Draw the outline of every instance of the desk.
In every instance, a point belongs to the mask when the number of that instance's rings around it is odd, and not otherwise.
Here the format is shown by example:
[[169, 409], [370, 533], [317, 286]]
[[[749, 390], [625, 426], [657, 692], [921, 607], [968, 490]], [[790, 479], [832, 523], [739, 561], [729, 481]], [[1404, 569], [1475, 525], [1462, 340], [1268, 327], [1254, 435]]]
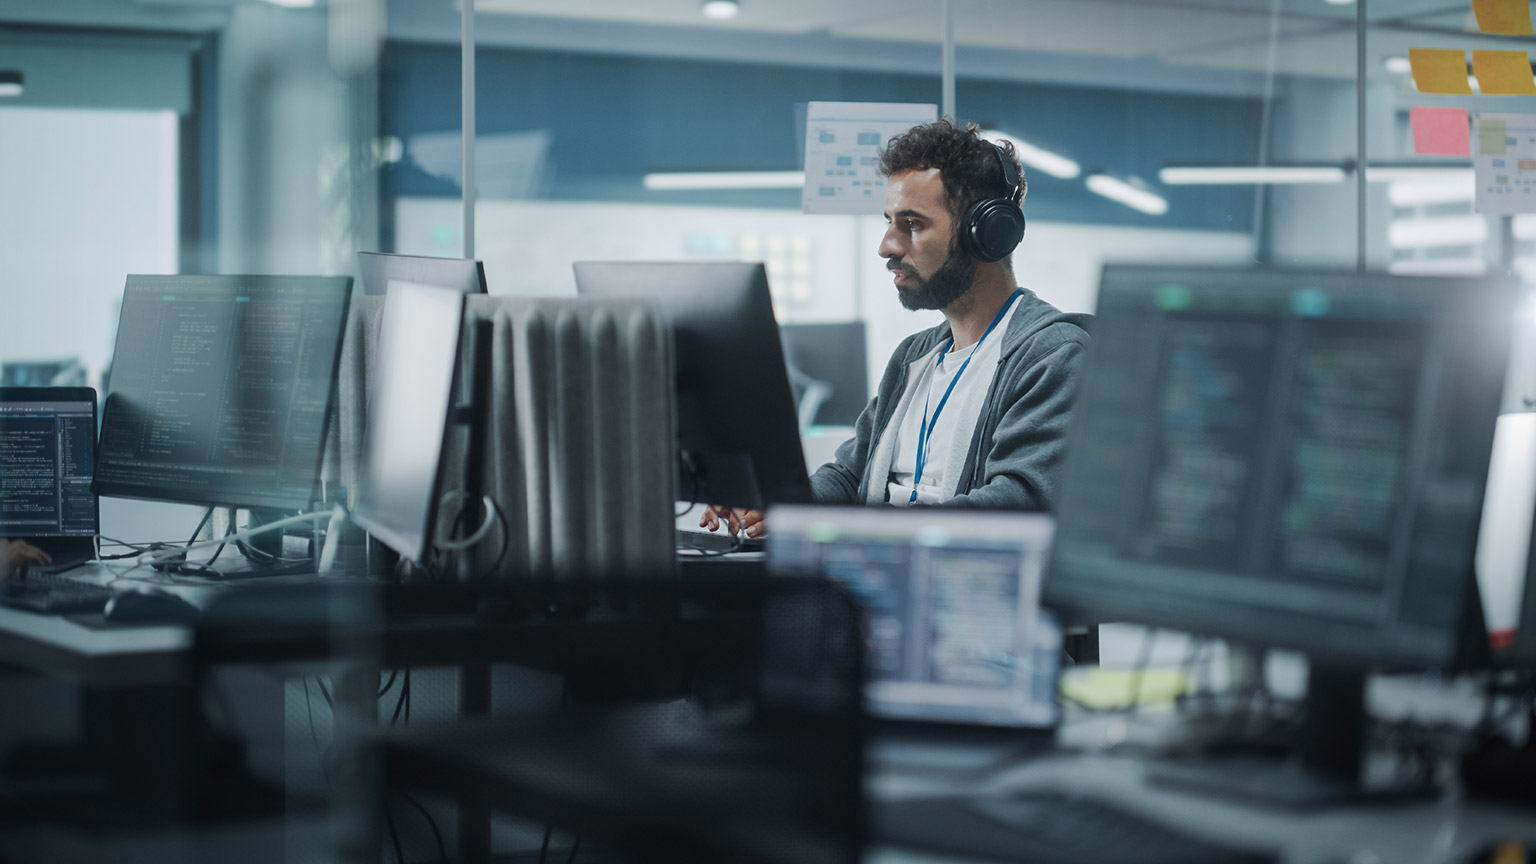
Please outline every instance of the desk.
[[[1518, 838], [1536, 842], [1536, 812], [1490, 802], [1468, 802], [1451, 793], [1438, 799], [1352, 805], [1308, 810], [1283, 809], [1171, 788], [1149, 780], [1150, 759], [1133, 744], [1105, 750], [1057, 751], [993, 768], [980, 781], [975, 774], [920, 771], [873, 764], [865, 788], [872, 803], [952, 795], [1025, 795], [1033, 793], [1098, 800], [1202, 840], [1268, 852], [1285, 864], [1339, 864], [1343, 862], [1426, 862], [1463, 862], [1499, 843]], [[1168, 716], [1139, 720], [1120, 718], [1079, 718], [1064, 725], [1060, 738], [1069, 742], [1102, 741], [1107, 737], [1136, 740], [1178, 719]], [[957, 864], [978, 859], [891, 846], [876, 841], [865, 858], [866, 864]]]
[[[70, 616], [49, 616], [0, 607], [0, 662], [8, 672], [1, 680], [10, 696], [0, 714], [0, 786], [43, 822], [80, 837], [94, 836], [92, 842], [59, 841], [61, 846], [81, 848], [82, 861], [97, 857], [110, 860], [114, 846], [99, 832], [118, 833], [125, 842], [139, 842], [120, 832], [182, 823], [210, 800], [198, 789], [198, 770], [220, 769], [237, 754], [218, 751], [222, 743], [208, 737], [196, 712], [192, 657], [195, 639], [192, 627], [176, 624], [86, 626]], [[244, 723], [282, 729], [282, 687], [279, 681], [249, 683], [241, 700]], [[152, 571], [129, 564], [96, 563], [66, 571], [64, 578], [104, 585], [128, 574], [150, 576]], [[196, 605], [205, 605], [225, 590], [223, 586], [166, 585]], [[13, 842], [31, 842], [14, 827], [0, 834], [0, 858], [6, 858]]]
[[[62, 616], [41, 615], [0, 606], [0, 660], [10, 666], [50, 676], [84, 687], [113, 687], [170, 683], [181, 679], [186, 652], [192, 645], [192, 629], [178, 625], [124, 627], [109, 629], [91, 629]], [[67, 579], [105, 584], [134, 569], [132, 564], [114, 565], [95, 562], [66, 572]], [[176, 586], [193, 603], [207, 603], [206, 592], [219, 590]], [[142, 567], [136, 573], [152, 573]]]

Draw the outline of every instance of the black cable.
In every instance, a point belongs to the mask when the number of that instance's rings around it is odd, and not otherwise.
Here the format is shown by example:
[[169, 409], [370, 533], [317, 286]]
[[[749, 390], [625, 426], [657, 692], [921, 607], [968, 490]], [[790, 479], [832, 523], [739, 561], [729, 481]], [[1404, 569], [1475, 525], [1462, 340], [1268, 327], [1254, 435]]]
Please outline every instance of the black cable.
[[401, 715], [408, 694], [409, 680], [409, 669], [406, 669], [406, 682], [402, 685], [390, 722], [391, 727], [395, 726]]
[[399, 674], [399, 668], [391, 670], [389, 679], [387, 681], [378, 692], [376, 698], [381, 698], [386, 695], [393, 686]]
[[493, 574], [499, 569], [504, 560], [511, 543], [511, 534], [509, 525], [504, 513], [498, 502], [492, 499], [492, 506], [501, 528], [502, 543], [497, 557], [489, 570]]
[[442, 835], [436, 822], [430, 813], [417, 799], [405, 792], [398, 793], [411, 805], [417, 809], [427, 821], [437, 844], [442, 864], [448, 864], [449, 858]]
[[201, 520], [194, 529], [191, 537], [185, 545], [189, 547], [195, 543], [198, 535], [202, 529], [210, 520], [213, 513], [216, 508], [210, 507], [206, 510]]
[[308, 723], [314, 749], [328, 791], [330, 790], [331, 784], [326, 759], [319, 744], [312, 713], [311, 700], [308, 685], [308, 679], [304, 677], [303, 682]]
[[410, 669], [406, 668], [405, 679], [403, 685], [403, 691], [405, 699], [405, 705], [404, 724], [409, 725], [412, 698]]
[[397, 864], [405, 864], [403, 852], [397, 830], [386, 802], [383, 807], [386, 824], [392, 843], [395, 852]]
[[573, 864], [577, 856], [581, 844], [582, 838], [578, 835], [574, 840], [568, 856], [566, 860], [566, 864]]
[[552, 824], [547, 824], [545, 830], [538, 860], [539, 864], [546, 864], [547, 859], [547, 855], [552, 833]]
[[326, 686], [322, 677], [316, 675], [316, 682], [328, 706], [332, 711], [334, 716], [335, 708], [334, 702], [328, 689]]

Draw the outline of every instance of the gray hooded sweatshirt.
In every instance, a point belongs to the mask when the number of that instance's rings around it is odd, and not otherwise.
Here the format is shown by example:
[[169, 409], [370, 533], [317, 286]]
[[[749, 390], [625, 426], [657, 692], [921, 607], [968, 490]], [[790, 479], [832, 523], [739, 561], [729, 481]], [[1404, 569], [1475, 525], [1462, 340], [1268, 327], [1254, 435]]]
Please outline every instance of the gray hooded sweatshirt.
[[[942, 506], [1002, 509], [1048, 510], [1055, 500], [1064, 454], [1068, 415], [1077, 389], [1092, 316], [1062, 312], [1026, 289], [1005, 333], [998, 364], [973, 435], [955, 496]], [[834, 460], [821, 467], [809, 478], [814, 498], [819, 503], [860, 504], [886, 488], [890, 465], [871, 465], [871, 456], [905, 392], [910, 365], [950, 337], [948, 322], [905, 338], [893, 354], [875, 395], [856, 421], [855, 436], [837, 449]]]

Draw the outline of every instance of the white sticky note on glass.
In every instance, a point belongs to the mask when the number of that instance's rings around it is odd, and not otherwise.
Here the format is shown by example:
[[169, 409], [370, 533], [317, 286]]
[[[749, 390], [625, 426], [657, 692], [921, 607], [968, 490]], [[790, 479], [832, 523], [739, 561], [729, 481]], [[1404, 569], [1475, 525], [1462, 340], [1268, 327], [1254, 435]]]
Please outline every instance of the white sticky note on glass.
[[824, 214], [879, 214], [883, 212], [885, 181], [877, 167], [879, 154], [891, 139], [918, 125], [937, 121], [938, 110], [935, 104], [823, 102], [809, 102], [807, 110], [805, 156], [805, 183], [802, 200], [802, 212]]
[[1474, 116], [1474, 127], [1471, 137], [1473, 162], [1477, 183], [1475, 205], [1476, 212], [1487, 214], [1515, 214], [1536, 212], [1536, 115], [1484, 113]]

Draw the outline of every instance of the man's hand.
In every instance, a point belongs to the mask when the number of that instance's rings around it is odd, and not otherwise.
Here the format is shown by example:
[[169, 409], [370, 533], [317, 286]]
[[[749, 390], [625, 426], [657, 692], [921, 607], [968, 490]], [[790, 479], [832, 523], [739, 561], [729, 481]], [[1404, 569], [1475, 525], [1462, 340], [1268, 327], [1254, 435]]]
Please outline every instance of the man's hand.
[[0, 540], [0, 579], [7, 578], [14, 573], [25, 579], [29, 566], [51, 563], [51, 555], [22, 540]]
[[707, 504], [698, 525], [712, 532], [718, 530], [723, 522], [733, 535], [744, 531], [747, 537], [755, 539], [766, 535], [766, 527], [765, 514], [761, 511], [738, 508], [727, 508]]

